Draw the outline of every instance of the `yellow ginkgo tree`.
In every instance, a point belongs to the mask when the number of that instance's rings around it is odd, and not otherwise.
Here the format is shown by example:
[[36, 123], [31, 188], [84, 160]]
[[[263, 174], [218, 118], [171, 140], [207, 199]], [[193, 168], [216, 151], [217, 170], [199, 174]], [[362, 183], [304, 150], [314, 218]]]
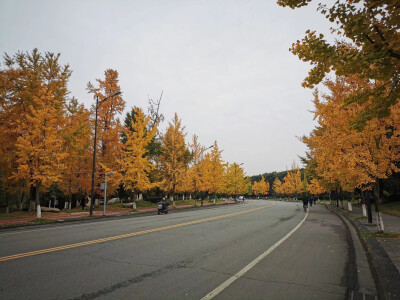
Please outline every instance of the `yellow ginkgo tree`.
[[40, 194], [40, 190], [48, 187], [52, 184], [61, 180], [62, 172], [65, 168], [64, 160], [68, 154], [63, 151], [63, 143], [61, 131], [63, 124], [63, 118], [61, 113], [58, 109], [60, 101], [44, 88], [39, 95], [34, 97], [35, 107], [29, 106], [30, 113], [26, 115], [26, 122], [22, 124], [20, 130], [21, 134], [18, 138], [16, 143], [17, 169], [13, 176], [16, 179], [27, 179], [29, 183], [35, 190], [35, 204], [37, 212], [37, 218], [41, 219]]
[[264, 177], [263, 175], [259, 182], [255, 181], [253, 184], [253, 186], [252, 188], [253, 192], [256, 196], [261, 195], [268, 195], [270, 187], [269, 182], [266, 182]]
[[326, 192], [325, 188], [323, 187], [317, 179], [313, 178], [310, 182], [307, 187], [307, 190], [312, 194], [318, 196]]
[[160, 159], [160, 170], [163, 178], [163, 182], [161, 186], [171, 197], [175, 207], [175, 193], [179, 190], [179, 186], [182, 186], [185, 172], [190, 159], [190, 153], [186, 146], [184, 128], [176, 113], [175, 113], [173, 121], [169, 125], [164, 136], [161, 137], [162, 145]]
[[272, 188], [276, 195], [279, 195], [284, 194], [283, 191], [282, 187], [282, 183], [280, 179], [277, 177], [276, 177], [273, 183], [273, 184]]
[[339, 189], [339, 195], [342, 190], [352, 192], [356, 189], [372, 189], [374, 195], [378, 229], [384, 229], [379, 207], [380, 201], [380, 186], [379, 181], [400, 170], [396, 163], [400, 160], [400, 104], [394, 104], [390, 109], [391, 115], [385, 119], [373, 118], [366, 121], [363, 130], [356, 130], [349, 125], [350, 121], [356, 119], [360, 111], [367, 109], [368, 103], [356, 102], [350, 107], [346, 105], [345, 100], [354, 90], [369, 89], [372, 84], [370, 81], [362, 79], [355, 75], [350, 77], [337, 77], [335, 81], [326, 80], [325, 84], [330, 93], [323, 94], [322, 99], [319, 99], [319, 93], [315, 92], [315, 115], [319, 126], [313, 131], [309, 137], [302, 137], [310, 150], [310, 154], [317, 164], [315, 171], [320, 178]]
[[126, 129], [125, 131], [126, 141], [123, 147], [123, 154], [122, 158], [119, 162], [120, 166], [120, 172], [117, 174], [122, 182], [125, 189], [130, 191], [136, 199], [133, 199], [133, 209], [136, 209], [136, 200], [138, 197], [137, 193], [146, 191], [156, 186], [156, 184], [150, 182], [149, 175], [150, 172], [154, 167], [147, 155], [148, 151], [147, 147], [157, 132], [157, 125], [153, 126], [150, 132], [146, 129], [150, 119], [150, 116], [145, 116], [142, 110], [138, 108], [135, 108], [134, 113], [134, 117], [131, 121], [131, 126], [132, 130]]
[[216, 197], [216, 194], [222, 192], [224, 184], [224, 167], [221, 155], [222, 151], [218, 147], [217, 141], [215, 141], [209, 157], [210, 158], [207, 173], [206, 173], [209, 177], [208, 185], [207, 190], [209, 194], [214, 195], [214, 202]]

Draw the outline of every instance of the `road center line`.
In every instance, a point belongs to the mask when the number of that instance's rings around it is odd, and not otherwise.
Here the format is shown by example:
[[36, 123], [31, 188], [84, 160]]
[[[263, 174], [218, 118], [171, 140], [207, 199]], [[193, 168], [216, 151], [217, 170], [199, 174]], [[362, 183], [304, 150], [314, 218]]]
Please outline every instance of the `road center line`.
[[224, 215], [213, 217], [192, 221], [161, 227], [146, 230], [125, 234], [99, 239], [67, 245], [45, 249], [34, 251], [16, 254], [2, 257], [0, 257], [0, 262], [18, 259], [20, 258], [43, 254], [58, 251], [90, 245], [131, 237], [160, 231], [201, 223], [215, 220], [229, 217], [252, 212], [269, 207], [270, 207], [276, 204], [272, 203], [264, 206]]
[[287, 239], [296, 231], [297, 231], [304, 222], [306, 219], [308, 215], [308, 210], [305, 216], [300, 223], [285, 236], [280, 240], [259, 256], [242, 269], [227, 280], [208, 294], [202, 298], [200, 299], [203, 300], [208, 300], [213, 298], [225, 289], [235, 281], [242, 276], [268, 255], [280, 245]]

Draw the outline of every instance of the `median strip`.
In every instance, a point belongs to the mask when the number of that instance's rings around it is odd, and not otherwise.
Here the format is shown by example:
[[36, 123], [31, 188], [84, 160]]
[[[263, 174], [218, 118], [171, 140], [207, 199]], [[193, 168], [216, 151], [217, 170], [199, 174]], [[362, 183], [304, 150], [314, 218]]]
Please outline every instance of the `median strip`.
[[192, 221], [162, 227], [140, 231], [131, 233], [114, 236], [83, 242], [77, 243], [61, 246], [51, 248], [28, 252], [6, 256], [0, 258], [0, 262], [8, 261], [26, 257], [38, 255], [53, 252], [75, 248], [90, 245], [111, 241], [132, 237], [165, 230], [187, 226], [215, 220], [229, 217], [252, 212], [269, 207], [273, 206], [275, 204], [273, 203], [267, 205], [234, 213], [213, 217]]

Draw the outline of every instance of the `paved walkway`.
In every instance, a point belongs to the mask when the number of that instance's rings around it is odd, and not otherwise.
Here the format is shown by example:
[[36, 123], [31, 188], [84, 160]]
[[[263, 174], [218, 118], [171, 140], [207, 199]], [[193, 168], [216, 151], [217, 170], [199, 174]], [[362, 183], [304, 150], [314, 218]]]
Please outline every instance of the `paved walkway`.
[[[363, 218], [361, 206], [357, 205], [353, 205], [353, 211], [351, 212], [347, 210], [347, 202], [344, 203], [345, 209], [333, 208], [343, 214], [357, 228], [366, 247], [369, 253], [370, 263], [374, 269], [378, 287], [387, 299], [400, 299], [400, 238], [380, 237], [370, 237], [368, 234], [377, 232], [376, 219], [375, 211], [372, 211], [373, 219], [373, 223], [369, 224], [367, 219]], [[400, 217], [384, 214], [382, 214], [383, 223], [386, 233], [391, 233], [400, 234]]]

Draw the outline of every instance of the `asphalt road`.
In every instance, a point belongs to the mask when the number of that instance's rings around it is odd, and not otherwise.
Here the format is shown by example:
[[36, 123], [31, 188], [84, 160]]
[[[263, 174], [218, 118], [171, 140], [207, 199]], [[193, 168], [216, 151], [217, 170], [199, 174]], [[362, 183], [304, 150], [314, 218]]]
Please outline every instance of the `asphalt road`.
[[218, 291], [214, 299], [345, 299], [349, 282], [348, 269], [349, 253], [345, 226], [339, 218], [320, 205], [312, 207], [307, 216], [299, 203], [248, 200], [244, 203], [203, 209], [175, 212], [169, 214], [50, 226], [0, 232], [0, 299], [202, 299], [214, 291]]

